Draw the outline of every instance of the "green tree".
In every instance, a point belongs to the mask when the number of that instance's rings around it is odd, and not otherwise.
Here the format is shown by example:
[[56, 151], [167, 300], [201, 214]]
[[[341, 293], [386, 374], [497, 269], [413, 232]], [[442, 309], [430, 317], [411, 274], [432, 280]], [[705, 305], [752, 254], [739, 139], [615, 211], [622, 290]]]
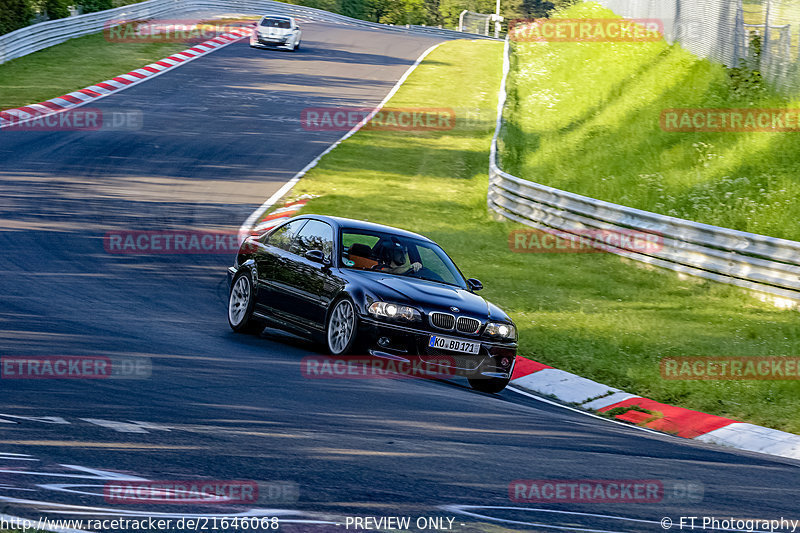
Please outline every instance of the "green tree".
[[443, 19], [440, 8], [440, 0], [424, 0], [424, 2], [427, 14], [426, 15], [427, 20], [424, 24], [431, 25], [438, 25], [443, 24]]
[[0, 34], [4, 34], [29, 25], [34, 14], [32, 6], [29, 0], [0, 0]]
[[381, 22], [383, 18], [387, 15], [390, 9], [392, 1], [390, 0], [365, 0], [365, 19], [374, 22]]
[[545, 0], [522, 0], [522, 10], [525, 18], [540, 18], [547, 17], [549, 13], [553, 10], [555, 6], [551, 1]]
[[71, 3], [69, 0], [41, 0], [36, 4], [41, 13], [46, 14], [47, 18], [51, 20], [64, 18], [69, 16], [70, 14], [68, 7]]
[[394, 0], [388, 4], [388, 9], [386, 13], [379, 22], [391, 24], [430, 24], [425, 0]]
[[581, 0], [521, 0], [521, 9], [526, 18], [539, 18], [548, 17], [556, 10], [564, 9], [576, 3]]
[[82, 13], [89, 13], [96, 12], [112, 8], [113, 6], [111, 0], [78, 0], [78, 4], [82, 9]]
[[359, 19], [364, 19], [366, 12], [365, 0], [341, 0], [340, 13], [346, 16]]

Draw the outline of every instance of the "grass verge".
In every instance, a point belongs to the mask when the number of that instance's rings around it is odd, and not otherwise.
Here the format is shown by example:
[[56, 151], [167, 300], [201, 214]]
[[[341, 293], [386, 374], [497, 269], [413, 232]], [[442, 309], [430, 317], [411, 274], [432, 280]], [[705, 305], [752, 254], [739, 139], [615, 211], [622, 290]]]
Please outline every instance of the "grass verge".
[[[800, 241], [800, 180], [797, 176], [800, 154], [796, 149], [800, 133], [746, 132], [683, 133], [662, 131], [659, 121], [663, 108], [800, 108], [800, 102], [780, 96], [765, 86], [711, 61], [699, 59], [679, 46], [658, 42], [604, 42], [515, 43], [512, 70], [509, 80], [509, 120], [503, 138], [502, 165], [505, 170], [520, 177], [569, 191], [633, 207], [720, 226]], [[613, 13], [592, 3], [576, 5], [564, 12], [565, 17], [613, 18]]]
[[[659, 359], [666, 356], [761, 355], [782, 356], [800, 354], [800, 325], [794, 312], [777, 310], [730, 286], [677, 278], [674, 274], [641, 268], [608, 254], [525, 254], [512, 252], [508, 246], [509, 232], [522, 226], [491, 220], [486, 207], [488, 149], [494, 123], [486, 121], [439, 132], [406, 132], [363, 129], [327, 155], [294, 189], [292, 195], [313, 194], [321, 197], [310, 200], [303, 211], [359, 218], [400, 227], [428, 235], [443, 246], [466, 274], [483, 280], [486, 287], [482, 294], [510, 312], [520, 329], [520, 353], [548, 364], [660, 401], [799, 433], [800, 415], [796, 406], [800, 382], [711, 382], [667, 381], [660, 378]], [[453, 108], [493, 116], [501, 74], [502, 43], [457, 41], [443, 44], [424, 61], [393, 98], [387, 107]]]

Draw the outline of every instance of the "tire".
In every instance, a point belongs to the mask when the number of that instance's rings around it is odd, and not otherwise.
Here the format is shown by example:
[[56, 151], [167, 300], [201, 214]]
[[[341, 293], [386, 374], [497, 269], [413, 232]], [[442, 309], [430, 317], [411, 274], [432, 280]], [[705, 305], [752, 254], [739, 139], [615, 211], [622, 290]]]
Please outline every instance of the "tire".
[[467, 376], [471, 387], [475, 390], [482, 392], [493, 394], [501, 392], [506, 387], [511, 380], [508, 378], [500, 378], [483, 376], [479, 374], [475, 375]]
[[299, 42], [295, 44], [291, 50], [292, 52], [296, 52], [300, 47], [300, 43]]
[[265, 328], [265, 323], [252, 315], [255, 302], [253, 297], [252, 282], [248, 271], [242, 270], [237, 273], [233, 280], [229, 294], [228, 313], [228, 321], [232, 330], [238, 333], [252, 333], [259, 334]]
[[356, 343], [357, 329], [357, 318], [354, 304], [349, 298], [345, 297], [336, 301], [332, 306], [326, 323], [325, 334], [325, 344], [328, 352], [333, 355], [344, 355], [351, 352]]

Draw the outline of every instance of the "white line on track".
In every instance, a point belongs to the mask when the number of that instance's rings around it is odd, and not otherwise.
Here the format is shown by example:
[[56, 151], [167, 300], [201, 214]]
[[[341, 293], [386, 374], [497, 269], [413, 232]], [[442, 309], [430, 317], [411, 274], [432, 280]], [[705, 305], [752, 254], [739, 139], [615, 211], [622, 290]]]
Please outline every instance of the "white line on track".
[[580, 414], [616, 424], [629, 428], [635, 429], [657, 435], [666, 436], [667, 434], [641, 427], [604, 417], [582, 410], [575, 408], [550, 400], [544, 398], [522, 390], [509, 385], [507, 388], [509, 390], [538, 401], [572, 411]]

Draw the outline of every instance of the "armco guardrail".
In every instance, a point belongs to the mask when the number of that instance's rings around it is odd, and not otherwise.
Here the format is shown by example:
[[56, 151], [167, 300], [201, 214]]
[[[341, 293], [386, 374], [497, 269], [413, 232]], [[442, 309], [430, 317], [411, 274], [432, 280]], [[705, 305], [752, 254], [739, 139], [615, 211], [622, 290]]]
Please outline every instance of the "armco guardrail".
[[19, 29], [7, 34], [0, 36], [0, 64], [5, 62], [77, 37], [99, 32], [109, 25], [122, 20], [143, 20], [203, 11], [215, 11], [221, 14], [227, 13], [246, 14], [282, 13], [295, 16], [302, 15], [312, 20], [327, 22], [342, 23], [364, 27], [407, 32], [422, 32], [450, 38], [490, 38], [483, 35], [464, 33], [453, 30], [422, 26], [394, 26], [364, 21], [317, 9], [269, 0], [148, 0], [148, 1], [94, 13], [39, 23]]
[[72, 38], [102, 31], [109, 21], [118, 20], [147, 19], [166, 16], [184, 11], [185, 0], [149, 0], [149, 1], [99, 12], [34, 24], [11, 32], [0, 37], [0, 64], [65, 41]]
[[587, 230], [608, 230], [623, 235], [632, 232], [650, 234], [658, 245], [641, 254], [641, 248], [620, 238], [620, 245], [612, 252], [640, 261], [679, 272], [755, 290], [789, 300], [793, 307], [800, 303], [800, 242], [793, 241], [708, 225], [631, 208], [583, 196], [518, 178], [501, 170], [498, 165], [497, 144], [502, 125], [502, 116], [506, 95], [506, 81], [509, 69], [509, 44], [506, 40], [502, 86], [498, 102], [498, 119], [491, 147], [488, 207], [504, 217], [546, 231], [557, 231], [579, 236]]

